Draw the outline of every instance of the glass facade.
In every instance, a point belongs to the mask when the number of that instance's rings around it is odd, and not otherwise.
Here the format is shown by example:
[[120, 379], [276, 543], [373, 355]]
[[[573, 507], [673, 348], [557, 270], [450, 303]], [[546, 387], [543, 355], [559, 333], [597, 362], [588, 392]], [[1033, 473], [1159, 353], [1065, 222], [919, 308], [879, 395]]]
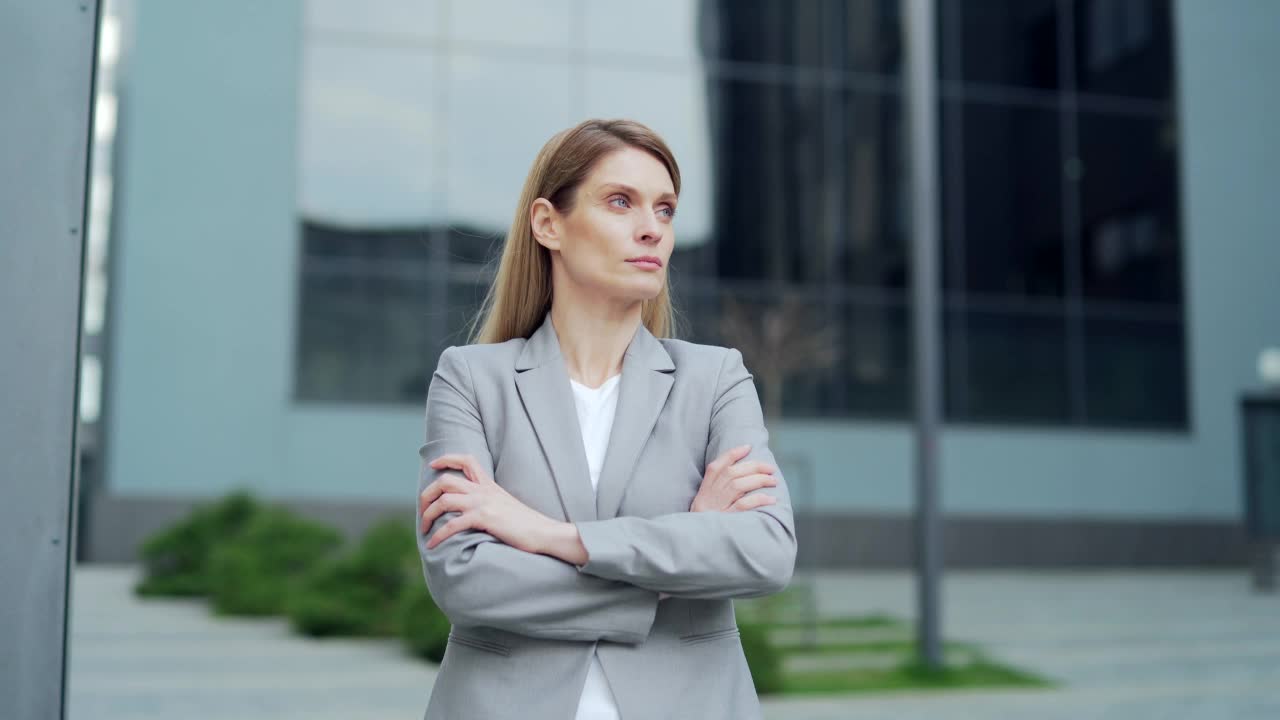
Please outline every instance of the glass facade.
[[947, 346], [947, 416], [955, 420], [1181, 429], [1188, 423], [1182, 288], [1178, 150], [1174, 113], [1171, 8], [1165, 0], [943, 0], [939, 19]]
[[[791, 417], [901, 419], [910, 410], [909, 205], [898, 0], [747, 1], [663, 0], [644, 7], [614, 2], [381, 2], [362, 9], [314, 0], [307, 5], [299, 152], [300, 282], [295, 395], [300, 402], [420, 404], [440, 350], [464, 341], [532, 157], [550, 135], [586, 117], [632, 117], [650, 125], [671, 143], [685, 177], [671, 279], [686, 339], [741, 347], [767, 404]], [[1185, 429], [1187, 412], [1170, 11], [1165, 0], [938, 0], [947, 417], [952, 421]]]

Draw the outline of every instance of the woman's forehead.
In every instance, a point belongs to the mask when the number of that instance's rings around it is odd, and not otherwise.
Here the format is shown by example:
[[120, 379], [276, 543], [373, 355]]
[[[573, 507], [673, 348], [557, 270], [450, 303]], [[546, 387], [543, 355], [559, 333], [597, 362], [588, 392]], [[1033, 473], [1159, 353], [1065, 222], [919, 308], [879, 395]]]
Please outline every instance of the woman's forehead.
[[647, 152], [632, 148], [625, 148], [601, 158], [587, 178], [587, 185], [595, 192], [605, 191], [610, 189], [655, 196], [675, 195], [672, 179], [665, 165]]

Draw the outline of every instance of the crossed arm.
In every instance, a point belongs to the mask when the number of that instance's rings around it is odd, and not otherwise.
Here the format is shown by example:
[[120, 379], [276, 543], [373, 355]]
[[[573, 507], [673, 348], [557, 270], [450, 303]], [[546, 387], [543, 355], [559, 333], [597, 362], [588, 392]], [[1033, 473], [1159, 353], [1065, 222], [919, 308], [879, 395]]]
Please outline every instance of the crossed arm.
[[[762, 596], [782, 590], [792, 577], [796, 547], [793, 516], [786, 483], [778, 473], [776, 485], [753, 491], [772, 495], [776, 502], [742, 512], [681, 512], [652, 518], [622, 517], [567, 525], [577, 536], [560, 536], [559, 547], [586, 549], [586, 563], [576, 564], [579, 553], [549, 550], [550, 544], [535, 551], [513, 547], [487, 531], [469, 529], [456, 532], [432, 547], [429, 539], [460, 512], [443, 513], [417, 538], [427, 585], [436, 602], [454, 624], [489, 626], [537, 638], [638, 643], [647, 637], [657, 610], [659, 593], [686, 598], [740, 598]], [[426, 442], [421, 448], [420, 493], [441, 474], [432, 462], [444, 455], [469, 455], [482, 473], [491, 478], [493, 468], [464, 357], [452, 347], [443, 353], [427, 395]], [[751, 444], [749, 459], [773, 464], [756, 390], [737, 350], [727, 351], [717, 384], [706, 458], [716, 457], [732, 445]]]

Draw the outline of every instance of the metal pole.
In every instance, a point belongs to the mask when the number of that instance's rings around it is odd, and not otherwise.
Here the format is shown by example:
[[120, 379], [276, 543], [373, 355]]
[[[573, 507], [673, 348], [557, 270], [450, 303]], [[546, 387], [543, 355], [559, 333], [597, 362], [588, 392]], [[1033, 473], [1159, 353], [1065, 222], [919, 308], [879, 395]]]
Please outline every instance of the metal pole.
[[916, 443], [916, 466], [915, 552], [918, 577], [917, 605], [918, 623], [917, 647], [921, 661], [934, 670], [942, 666], [940, 615], [941, 531], [938, 515], [938, 447], [942, 389], [940, 366], [940, 278], [938, 270], [939, 229], [938, 112], [935, 0], [907, 0], [904, 21], [905, 72], [912, 201], [912, 262]]
[[65, 718], [68, 599], [74, 538], [77, 401], [83, 251], [98, 1], [36, 2], [0, 0], [0, 95], [5, 101], [0, 117], [0, 340], [0, 554], [0, 718]]

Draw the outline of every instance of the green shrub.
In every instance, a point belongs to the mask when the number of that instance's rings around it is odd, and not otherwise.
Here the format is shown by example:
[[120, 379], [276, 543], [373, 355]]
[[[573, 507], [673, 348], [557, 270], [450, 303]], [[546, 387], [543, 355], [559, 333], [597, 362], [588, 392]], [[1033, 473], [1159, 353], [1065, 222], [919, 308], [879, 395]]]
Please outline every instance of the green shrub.
[[342, 558], [324, 564], [307, 575], [288, 600], [287, 613], [295, 630], [309, 636], [358, 636], [392, 634], [396, 629], [394, 615], [378, 612], [378, 608], [387, 602], [372, 584], [367, 582], [362, 569], [352, 558]]
[[418, 582], [404, 593], [400, 612], [402, 636], [408, 649], [413, 655], [438, 663], [443, 660], [451, 624], [442, 611], [436, 606], [423, 582]]
[[185, 519], [150, 537], [141, 546], [140, 553], [144, 569], [144, 578], [134, 590], [140, 595], [173, 596], [204, 596], [210, 592], [209, 561], [212, 550], [237, 536], [260, 510], [259, 505], [249, 493], [240, 491], [215, 504], [197, 507]]
[[763, 695], [781, 691], [783, 684], [781, 653], [769, 641], [766, 625], [752, 622], [740, 622], [739, 627], [743, 649], [757, 693]]
[[255, 514], [241, 533], [214, 550], [210, 558], [210, 596], [216, 613], [239, 615], [266, 615], [282, 613], [289, 597], [306, 573], [330, 557], [342, 542], [341, 534], [330, 527], [301, 518], [286, 510], [271, 508]]
[[370, 527], [355, 552], [357, 562], [382, 589], [397, 595], [409, 579], [415, 579], [421, 585], [421, 565], [418, 553], [416, 536], [411, 522], [389, 519]]
[[315, 636], [345, 635], [372, 636], [395, 635], [400, 629], [399, 610], [403, 595], [412, 583], [422, 584], [415, 536], [409, 524], [389, 519], [375, 526], [367, 532], [360, 545], [349, 555], [324, 563], [306, 576], [288, 603], [288, 613], [294, 628], [305, 634]]

